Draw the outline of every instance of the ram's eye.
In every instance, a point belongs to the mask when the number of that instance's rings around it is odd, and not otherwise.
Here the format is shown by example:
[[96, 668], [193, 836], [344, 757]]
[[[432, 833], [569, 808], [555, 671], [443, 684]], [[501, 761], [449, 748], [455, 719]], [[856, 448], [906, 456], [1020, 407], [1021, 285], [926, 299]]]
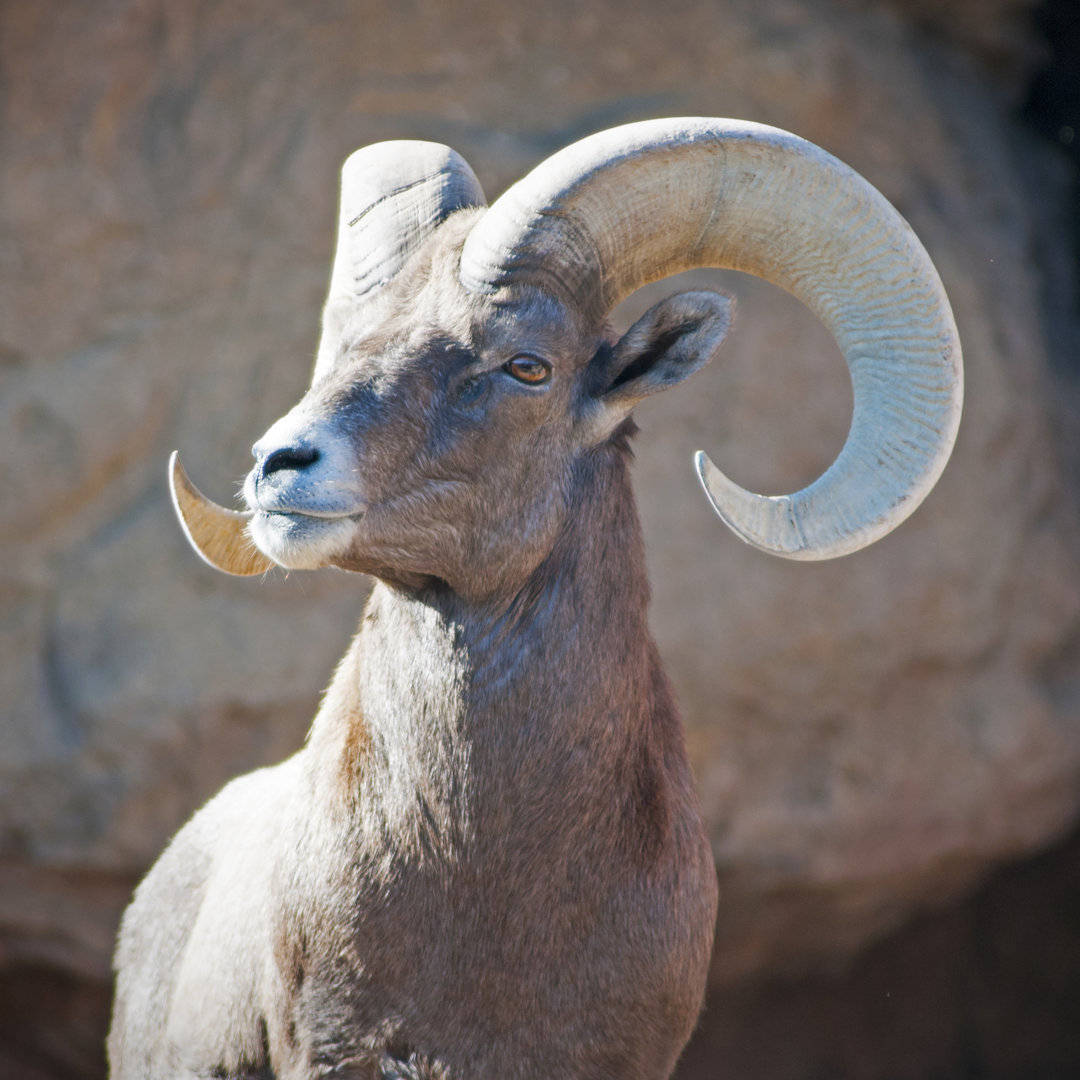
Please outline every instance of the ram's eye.
[[546, 383], [551, 377], [551, 365], [538, 357], [526, 354], [522, 354], [514, 357], [504, 365], [504, 370], [520, 382], [530, 385], [540, 385]]

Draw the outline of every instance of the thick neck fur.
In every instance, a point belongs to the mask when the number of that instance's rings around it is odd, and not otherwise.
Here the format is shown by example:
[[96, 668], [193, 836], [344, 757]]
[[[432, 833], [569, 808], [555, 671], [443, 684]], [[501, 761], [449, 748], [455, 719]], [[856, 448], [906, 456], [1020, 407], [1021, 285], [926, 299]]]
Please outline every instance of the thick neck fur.
[[[542, 836], [563, 847], [616, 833], [625, 836], [628, 807], [655, 809], [647, 830], [664, 830], [665, 762], [681, 773], [682, 754], [674, 704], [646, 626], [648, 591], [642, 540], [630, 486], [627, 449], [622, 439], [587, 454], [578, 466], [564, 523], [551, 553], [512, 597], [485, 603], [467, 602], [442, 585], [409, 590], [377, 582], [358, 634], [334, 678], [312, 732], [311, 743], [323, 774], [319, 786], [331, 785], [342, 809], [361, 823], [363, 848], [386, 855], [386, 866], [489, 858], [520, 841], [535, 845]], [[664, 838], [643, 836], [638, 839], [645, 848]]]

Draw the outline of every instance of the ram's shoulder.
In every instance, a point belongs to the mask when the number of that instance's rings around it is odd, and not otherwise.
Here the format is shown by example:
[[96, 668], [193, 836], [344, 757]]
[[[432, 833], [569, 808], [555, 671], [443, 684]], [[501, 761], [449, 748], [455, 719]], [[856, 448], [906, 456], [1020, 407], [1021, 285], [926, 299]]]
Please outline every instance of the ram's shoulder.
[[143, 880], [123, 918], [116, 952], [117, 990], [109, 1053], [114, 1062], [141, 1063], [146, 1075], [156, 1075], [177, 1046], [196, 1054], [207, 1038], [216, 1045], [201, 1047], [218, 1065], [222, 1056], [233, 1064], [260, 1056], [263, 1038], [258, 1018], [270, 936], [271, 868], [281, 864], [272, 849], [281, 843], [289, 805], [295, 797], [297, 766], [294, 760], [236, 778], [209, 801], [177, 834]]

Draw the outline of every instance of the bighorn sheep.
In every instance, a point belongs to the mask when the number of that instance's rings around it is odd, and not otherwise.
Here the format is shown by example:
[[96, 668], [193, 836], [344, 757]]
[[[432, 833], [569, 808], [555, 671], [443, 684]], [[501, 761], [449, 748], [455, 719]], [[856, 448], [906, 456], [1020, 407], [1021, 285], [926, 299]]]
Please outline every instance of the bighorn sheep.
[[628, 469], [635, 403], [688, 377], [715, 353], [730, 323], [729, 301], [709, 291], [680, 294], [657, 303], [617, 342], [605, 322], [614, 305], [643, 283], [695, 266], [736, 267], [780, 284], [802, 299], [834, 333], [850, 366], [855, 401], [851, 432], [837, 460], [817, 482], [789, 497], [763, 497], [738, 488], [699, 453], [697, 471], [719, 516], [754, 546], [796, 559], [846, 554], [884, 535], [910, 513], [935, 483], [954, 441], [961, 405], [961, 354], [948, 302], [926, 252], [882, 195], [824, 151], [778, 129], [709, 118], [634, 124], [589, 137], [548, 159], [488, 208], [471, 169], [449, 148], [415, 141], [380, 144], [355, 153], [344, 166], [339, 239], [312, 388], [255, 446], [243, 515], [208, 503], [172, 462], [173, 499], [192, 543], [209, 563], [231, 574], [335, 566], [377, 578], [356, 637], [337, 670], [303, 750], [281, 765], [234, 780], [179, 833], [137, 892], [119, 934], [117, 994], [109, 1046], [113, 1078], [244, 1077], [661, 1078], [669, 1075], [700, 1010], [715, 917], [715, 872], [696, 803], [674, 699], [646, 625], [647, 581]]

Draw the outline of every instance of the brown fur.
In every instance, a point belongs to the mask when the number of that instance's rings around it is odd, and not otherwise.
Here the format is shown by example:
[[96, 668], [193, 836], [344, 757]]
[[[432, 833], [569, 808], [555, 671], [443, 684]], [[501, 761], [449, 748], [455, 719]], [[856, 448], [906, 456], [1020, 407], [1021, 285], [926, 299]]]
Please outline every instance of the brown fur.
[[[359, 340], [342, 331], [339, 364], [305, 399], [303, 415], [347, 446], [363, 476], [364, 509], [346, 543], [325, 561], [378, 576], [355, 640], [339, 666], [303, 750], [285, 763], [235, 780], [182, 830], [140, 887], [124, 921], [117, 953], [118, 987], [109, 1047], [113, 1078], [202, 1077], [355, 1078], [658, 1080], [669, 1075], [700, 1009], [715, 916], [715, 872], [696, 803], [674, 699], [646, 625], [648, 586], [629, 474], [629, 412], [637, 399], [682, 378], [710, 357], [727, 327], [726, 300], [699, 293], [663, 302], [613, 349], [601, 328], [577, 326], [575, 314], [528, 290], [491, 298], [465, 297], [453, 273], [469, 215], [453, 217], [395, 284], [387, 308], [409, 313]], [[552, 362], [552, 383], [539, 391], [513, 382], [502, 364], [523, 349]], [[255, 478], [274, 493], [312, 488], [314, 466]]]

